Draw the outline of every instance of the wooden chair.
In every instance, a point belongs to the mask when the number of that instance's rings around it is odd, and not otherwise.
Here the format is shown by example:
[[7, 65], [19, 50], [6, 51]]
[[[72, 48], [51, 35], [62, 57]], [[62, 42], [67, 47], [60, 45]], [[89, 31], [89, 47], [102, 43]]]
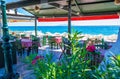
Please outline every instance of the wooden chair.
[[46, 36], [43, 36], [42, 41], [42, 46], [45, 46], [47, 42], [47, 40]]
[[25, 34], [21, 34], [21, 38], [24, 38], [25, 36]]
[[62, 38], [62, 45], [61, 43], [60, 47], [62, 51], [62, 54], [60, 55], [59, 60], [60, 60], [63, 54], [66, 53], [67, 55], [71, 55], [70, 48], [69, 47], [71, 43], [70, 42], [67, 38], [63, 37]]
[[94, 54], [94, 52], [88, 52], [86, 55], [85, 60], [90, 60], [89, 65], [89, 67], [93, 68], [94, 67], [98, 67], [100, 63], [101, 63], [104, 57], [105, 56], [103, 56], [100, 54]]
[[56, 38], [52, 36], [48, 36], [48, 43], [51, 49], [55, 48], [56, 44], [55, 39]]
[[21, 40], [20, 39], [16, 39], [15, 45], [16, 43], [16, 49], [18, 53], [18, 55], [22, 56], [24, 51], [24, 48], [22, 48]]
[[[108, 44], [104, 41], [104, 39], [100, 40], [96, 40], [95, 42], [95, 45], [96, 49], [100, 49], [98, 48], [103, 49], [109, 49], [109, 48]], [[97, 42], [96, 43], [96, 41], [97, 41]]]
[[40, 39], [36, 37], [35, 36], [32, 40], [32, 53], [38, 53], [38, 48], [40, 45]]

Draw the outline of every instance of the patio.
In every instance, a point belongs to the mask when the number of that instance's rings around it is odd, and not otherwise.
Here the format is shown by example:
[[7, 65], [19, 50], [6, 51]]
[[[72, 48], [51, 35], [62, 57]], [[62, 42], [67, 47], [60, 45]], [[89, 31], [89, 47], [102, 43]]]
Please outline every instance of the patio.
[[[76, 78], [77, 79], [91, 77], [91, 79], [93, 78], [100, 77], [104, 77], [109, 79], [110, 77], [115, 78], [119, 78], [120, 74], [119, 73], [119, 64], [115, 66], [115, 71], [118, 70], [118, 73], [115, 74], [108, 71], [105, 73], [109, 73], [105, 76], [103, 75], [98, 72], [94, 72], [94, 70], [98, 70], [93, 66], [97, 67], [100, 65], [101, 61], [93, 61], [97, 59], [100, 60], [102, 53], [99, 52], [105, 52], [101, 50], [97, 51], [94, 49], [105, 49], [100, 47], [105, 47], [105, 43], [101, 42], [94, 48], [92, 52], [88, 50], [86, 46], [82, 45], [84, 47], [80, 47], [77, 32], [72, 36], [71, 29], [71, 15], [75, 16], [98, 15], [104, 14], [106, 15], [111, 14], [115, 14], [119, 13], [120, 5], [116, 5], [116, 4], [120, 3], [113, 0], [88, 0], [90, 1], [84, 0], [80, 0], [82, 1], [76, 0], [36, 0], [32, 1], [26, 0], [22, 0], [5, 4], [4, 0], [1, 1], [1, 5], [3, 24], [3, 48], [4, 56], [5, 62], [4, 60], [5, 66], [5, 72], [3, 68], [0, 70], [2, 74], [3, 78], [1, 79], [18, 79], [18, 72], [22, 79], [38, 78], [39, 79], [47, 78], [62, 79], [72, 79]], [[63, 17], [68, 16], [67, 20], [68, 22], [68, 33], [71, 34], [67, 36], [67, 42], [59, 41], [59, 37], [51, 38], [53, 37], [47, 38], [47, 43], [44, 39], [41, 41], [45, 42], [45, 43], [40, 46], [38, 43], [38, 40], [34, 39], [30, 39], [25, 37], [24, 39], [19, 38], [18, 40], [22, 41], [20, 42], [22, 43], [16, 44], [17, 46], [21, 45], [20, 51], [22, 51], [22, 52], [21, 56], [18, 56], [19, 51], [17, 47], [15, 45], [16, 50], [17, 64], [13, 67], [12, 63], [13, 59], [11, 57], [12, 54], [9, 52], [11, 52], [10, 48], [15, 48], [10, 45], [9, 40], [10, 40], [9, 35], [7, 25], [6, 10], [10, 9], [14, 9], [15, 7], [15, 15], [9, 14], [7, 14], [9, 16], [27, 17], [34, 18], [35, 22], [35, 37], [37, 37], [38, 36], [37, 31], [37, 19], [42, 18], [44, 22], [44, 17]], [[31, 70], [25, 70], [27, 69], [27, 65], [23, 63], [25, 61], [21, 60], [27, 56], [31, 56], [34, 50], [37, 55], [35, 57], [31, 58], [32, 60], [28, 63], [32, 65], [33, 69]], [[16, 9], [18, 8], [20, 7], [34, 15], [32, 16], [21, 15], [17, 14]], [[107, 57], [110, 56], [116, 58], [115, 62], [119, 62], [119, 58], [115, 57], [110, 53], [110, 54], [104, 54], [106, 58]], [[114, 48], [110, 48], [110, 50], [112, 50], [115, 55], [119, 55], [118, 51], [120, 50], [113, 51], [116, 47], [114, 45]], [[29, 74], [33, 72], [34, 69], [35, 75], [34, 75], [29, 76], [31, 75]], [[119, 32], [118, 34], [118, 38], [117, 43], [119, 43]], [[52, 54], [52, 58], [51, 60], [49, 56]], [[109, 65], [112, 62], [108, 63], [104, 62]], [[63, 45], [59, 44], [63, 42]], [[50, 54], [47, 57], [46, 54]], [[117, 17], [119, 16], [115, 17], [113, 18], [119, 18]], [[86, 75], [88, 74], [93, 74], [91, 75]], [[106, 16], [104, 16], [107, 20]], [[85, 40], [85, 44], [87, 44], [86, 42]], [[112, 75], [108, 74], [111, 73]], [[53, 48], [56, 47], [56, 49]], [[103, 45], [98, 45], [101, 44]], [[32, 61], [33, 63], [30, 62]], [[94, 75], [96, 76], [91, 76]]]

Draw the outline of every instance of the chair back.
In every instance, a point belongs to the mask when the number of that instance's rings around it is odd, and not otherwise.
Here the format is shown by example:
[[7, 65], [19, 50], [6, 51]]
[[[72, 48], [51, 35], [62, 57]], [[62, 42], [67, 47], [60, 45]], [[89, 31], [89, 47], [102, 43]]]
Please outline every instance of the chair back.
[[25, 34], [21, 34], [21, 38], [25, 37]]
[[42, 43], [43, 47], [45, 44], [46, 46], [47, 40], [46, 36], [43, 36], [42, 39]]
[[71, 52], [69, 47], [71, 44], [72, 43], [68, 40], [69, 39], [64, 37], [62, 38], [64, 49], [63, 48], [64, 52], [65, 53], [69, 55], [71, 55]]
[[32, 52], [38, 53], [38, 47], [40, 47], [40, 39], [36, 37], [35, 36], [32, 40]]
[[16, 43], [14, 44], [16, 44], [16, 48], [17, 50], [22, 49], [22, 44], [20, 39], [16, 39]]
[[48, 42], [51, 43], [55, 43], [55, 37], [51, 36], [48, 36]]

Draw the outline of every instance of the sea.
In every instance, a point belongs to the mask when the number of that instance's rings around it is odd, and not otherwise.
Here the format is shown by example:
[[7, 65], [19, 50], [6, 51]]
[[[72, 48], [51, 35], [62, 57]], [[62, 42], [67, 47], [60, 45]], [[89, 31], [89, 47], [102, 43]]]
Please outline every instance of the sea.
[[[71, 26], [71, 31], [73, 32], [78, 31], [82, 33], [83, 34], [100, 35], [99, 34], [105, 35], [109, 35], [116, 34], [117, 36], [120, 26]], [[37, 26], [37, 30], [43, 32], [44, 33], [49, 32], [54, 33], [58, 32], [56, 33], [61, 33], [68, 32], [68, 27], [66, 26]], [[26, 32], [27, 31], [34, 31], [35, 29], [35, 27], [33, 26], [9, 26], [9, 30], [12, 31]]]

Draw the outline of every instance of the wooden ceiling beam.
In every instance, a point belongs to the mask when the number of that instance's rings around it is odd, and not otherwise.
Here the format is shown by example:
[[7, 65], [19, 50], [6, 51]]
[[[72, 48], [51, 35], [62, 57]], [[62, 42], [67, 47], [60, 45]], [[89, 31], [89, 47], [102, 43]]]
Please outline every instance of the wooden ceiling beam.
[[[20, 1], [9, 3], [7, 5], [7, 9], [12, 9], [19, 8], [22, 7], [20, 8], [24, 7], [38, 4], [40, 4], [44, 1], [41, 2], [41, 0], [22, 0], [24, 1]], [[43, 8], [40, 9], [43, 10], [44, 10], [56, 8], [62, 9], [68, 12], [68, 6], [67, 5], [63, 6], [61, 6], [61, 5], [54, 2], [55, 1], [62, 1], [60, 0], [47, 0], [50, 2], [46, 2], [53, 6], [55, 7]], [[83, 5], [87, 5], [96, 4], [103, 3], [114, 2], [114, 0], [108, 0], [104, 1], [100, 1], [90, 2], [81, 3], [77, 3], [78, 6]], [[106, 13], [104, 14], [109, 13], [115, 13], [118, 11], [113, 11], [109, 12], [89, 12], [91, 13], [87, 12], [89, 13], [84, 12], [80, 12], [84, 15], [82, 16], [86, 15], [91, 15], [98, 14], [102, 14]], [[77, 15], [78, 17], [78, 12], [73, 10], [72, 9], [72, 13], [75, 17]], [[76, 4], [72, 4], [72, 6], [76, 6]], [[58, 16], [60, 15], [55, 15]]]
[[16, 14], [18, 15], [14, 14], [9, 14], [7, 13], [8, 16], [12, 16], [21, 17], [27, 17], [34, 18], [34, 16], [24, 15]]
[[26, 9], [27, 8], [21, 8], [23, 9], [29, 13], [35, 16], [36, 16], [36, 15]]
[[18, 8], [22, 7], [20, 8], [32, 5], [40, 4], [45, 3], [57, 1], [62, 1], [60, 0], [48, 0], [44, 1], [40, 0], [21, 0], [23, 1], [19, 1], [6, 4], [6, 8], [9, 9], [13, 9]]
[[[100, 1], [90, 2], [80, 3], [76, 3], [79, 5], [85, 5], [96, 4], [103, 3], [114, 2], [114, 0], [109, 0], [107, 1]], [[71, 4], [72, 6], [76, 6], [76, 4]], [[64, 7], [68, 7], [66, 6], [68, 5], [64, 6]]]
[[96, 12], [86, 12], [82, 13], [85, 15], [82, 16], [86, 16], [95, 15], [101, 15], [102, 13], [102, 15], [115, 14], [119, 12], [120, 10], [115, 10], [117, 11], [108, 11], [104, 12], [106, 11]]
[[82, 9], [79, 5], [78, 7], [78, 3], [77, 0], [74, 0], [74, 2], [76, 6], [79, 10], [79, 12], [80, 10], [79, 15], [82, 15]]
[[[68, 6], [66, 7], [59, 5], [61, 4], [53, 3], [48, 3], [51, 5], [57, 8], [64, 10], [68, 12]], [[71, 10], [71, 12], [74, 16], [78, 16], [78, 14], [76, 13], [79, 13], [73, 10]]]
[[[100, 3], [113, 2], [115, 0], [110, 0], [108, 1], [99, 1], [95, 2], [83, 3], [77, 3], [78, 6], [83, 5], [95, 4]], [[47, 8], [42, 8], [39, 10], [44, 10], [51, 9], [55, 9], [57, 7], [49, 7]], [[72, 6], [76, 6], [76, 4], [71, 4]], [[64, 6], [65, 8], [69, 6], [66, 6], [68, 5]], [[52, 3], [48, 3], [51, 4], [52, 4]], [[53, 4], [54, 4], [55, 3], [53, 3]]]
[[[98, 15], [102, 15], [115, 14], [119, 12], [120, 10], [115, 10], [117, 11], [108, 11], [104, 12], [106, 11], [96, 12], [83, 12], [82, 16], [89, 16]], [[57, 14], [53, 15], [52, 14], [46, 15], [48, 14], [41, 14], [37, 16], [39, 17], [45, 16], [48, 17], [65, 17], [69, 15], [66, 13], [64, 14], [59, 14], [61, 15]]]
[[6, 4], [6, 9], [13, 9], [23, 7], [32, 5], [39, 4], [40, 4], [40, 0], [22, 0], [24, 1], [19, 1]]

